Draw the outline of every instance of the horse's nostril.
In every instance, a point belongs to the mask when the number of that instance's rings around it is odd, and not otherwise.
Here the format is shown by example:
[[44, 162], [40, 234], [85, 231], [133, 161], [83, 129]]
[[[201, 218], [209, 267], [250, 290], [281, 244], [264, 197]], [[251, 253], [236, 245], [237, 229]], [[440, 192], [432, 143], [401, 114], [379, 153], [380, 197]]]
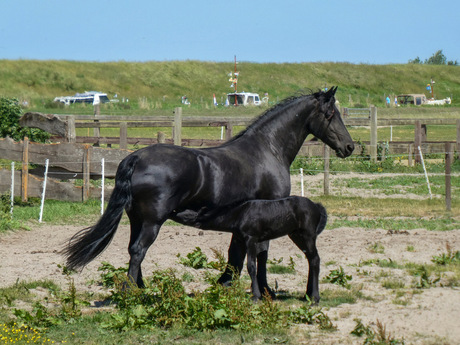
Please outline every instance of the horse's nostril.
[[348, 152], [351, 152], [349, 153], [353, 152], [354, 148], [354, 144], [352, 143], [353, 144], [349, 144], [345, 147], [347, 147]]

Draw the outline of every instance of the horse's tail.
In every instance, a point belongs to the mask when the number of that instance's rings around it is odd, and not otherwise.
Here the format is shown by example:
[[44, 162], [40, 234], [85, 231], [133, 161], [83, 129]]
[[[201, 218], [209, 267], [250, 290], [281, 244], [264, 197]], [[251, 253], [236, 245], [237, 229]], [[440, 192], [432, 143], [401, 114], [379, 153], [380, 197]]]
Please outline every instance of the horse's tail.
[[327, 218], [328, 218], [326, 209], [325, 208], [322, 204], [318, 203], [316, 204], [319, 210], [320, 214], [320, 219], [316, 229], [316, 234], [319, 235], [325, 229], [327, 222]]
[[132, 200], [131, 187], [131, 178], [136, 164], [139, 159], [138, 155], [130, 155], [121, 162], [117, 170], [115, 186], [108, 203], [107, 208], [97, 223], [93, 226], [81, 230], [71, 238], [67, 247], [63, 249], [61, 253], [67, 258], [67, 268], [74, 269], [82, 268], [98, 256], [109, 244], [114, 236], [122, 216], [125, 208], [130, 206]]

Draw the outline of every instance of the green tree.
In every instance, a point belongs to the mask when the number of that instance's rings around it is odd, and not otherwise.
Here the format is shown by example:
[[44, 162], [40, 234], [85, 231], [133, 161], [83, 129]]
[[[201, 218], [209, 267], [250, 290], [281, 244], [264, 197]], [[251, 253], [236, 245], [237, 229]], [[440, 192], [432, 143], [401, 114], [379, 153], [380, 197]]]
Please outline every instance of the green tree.
[[436, 65], [445, 65], [447, 64], [447, 60], [446, 56], [442, 53], [442, 50], [439, 50], [433, 54], [430, 58], [425, 60], [425, 64]]
[[22, 114], [22, 110], [18, 103], [17, 99], [10, 99], [1, 97], [0, 100], [0, 137], [3, 138], [8, 136], [15, 140], [22, 140], [26, 136], [32, 141], [40, 142], [44, 142], [50, 137], [49, 133], [39, 129], [33, 129], [20, 126], [19, 121]]
[[409, 64], [421, 64], [423, 63], [421, 59], [417, 56], [415, 59], [411, 60], [408, 61]]

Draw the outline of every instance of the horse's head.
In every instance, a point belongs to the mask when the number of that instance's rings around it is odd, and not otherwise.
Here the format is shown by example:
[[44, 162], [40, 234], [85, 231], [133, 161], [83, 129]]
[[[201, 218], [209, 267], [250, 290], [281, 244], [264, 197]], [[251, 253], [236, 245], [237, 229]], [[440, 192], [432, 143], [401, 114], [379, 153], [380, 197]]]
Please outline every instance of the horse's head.
[[338, 87], [333, 87], [326, 92], [318, 92], [313, 95], [317, 102], [316, 110], [309, 122], [309, 129], [311, 133], [320, 139], [329, 146], [334, 149], [338, 157], [343, 158], [350, 156], [354, 149], [354, 144], [352, 139], [342, 120], [340, 113], [335, 104], [335, 94]]

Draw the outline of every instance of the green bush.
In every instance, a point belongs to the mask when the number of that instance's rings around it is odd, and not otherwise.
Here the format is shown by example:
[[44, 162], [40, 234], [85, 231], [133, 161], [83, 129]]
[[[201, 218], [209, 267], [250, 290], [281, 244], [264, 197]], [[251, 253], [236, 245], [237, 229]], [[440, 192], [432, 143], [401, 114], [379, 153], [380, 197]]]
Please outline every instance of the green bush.
[[0, 100], [0, 137], [4, 138], [4, 137], [8, 136], [17, 141], [24, 139], [24, 137], [28, 137], [30, 141], [40, 142], [44, 142], [50, 137], [49, 133], [39, 129], [33, 129], [19, 126], [19, 120], [22, 115], [22, 110], [18, 103], [17, 99], [10, 99], [1, 97]]

